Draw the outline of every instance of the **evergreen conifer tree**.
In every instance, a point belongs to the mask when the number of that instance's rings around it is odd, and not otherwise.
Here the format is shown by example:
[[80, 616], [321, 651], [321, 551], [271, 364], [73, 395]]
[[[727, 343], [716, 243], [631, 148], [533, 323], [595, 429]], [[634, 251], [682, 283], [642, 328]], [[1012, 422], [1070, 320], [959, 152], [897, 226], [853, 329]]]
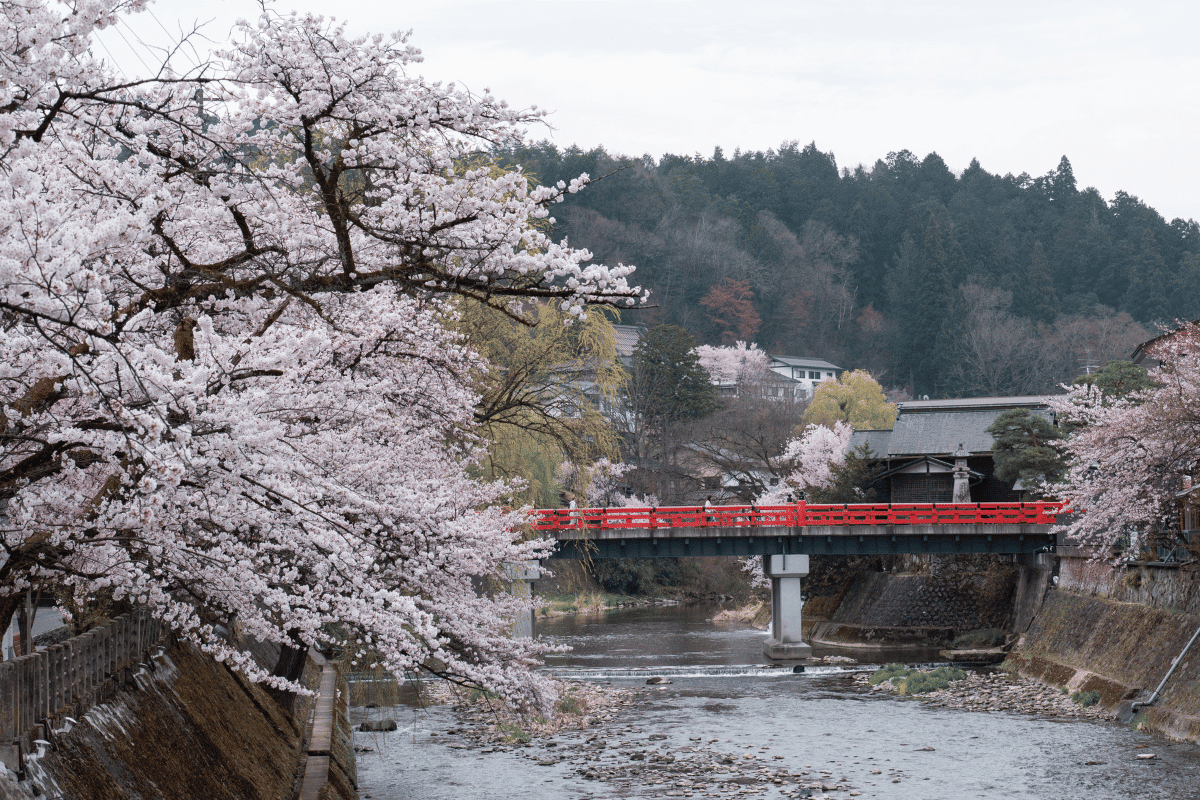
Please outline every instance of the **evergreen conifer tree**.
[[1064, 438], [1061, 432], [1047, 420], [1025, 409], [1010, 409], [1001, 413], [987, 430], [993, 437], [994, 442], [992, 450], [996, 477], [1003, 482], [1015, 482], [1018, 478], [1028, 485], [1038, 483], [1053, 483], [1061, 480], [1067, 467], [1065, 459], [1053, 443]]

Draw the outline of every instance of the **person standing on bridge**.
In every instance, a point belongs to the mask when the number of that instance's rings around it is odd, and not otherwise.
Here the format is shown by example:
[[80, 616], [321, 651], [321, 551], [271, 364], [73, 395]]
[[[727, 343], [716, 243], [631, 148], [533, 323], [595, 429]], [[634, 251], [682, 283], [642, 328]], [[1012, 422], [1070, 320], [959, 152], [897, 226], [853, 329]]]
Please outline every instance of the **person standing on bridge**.
[[716, 519], [710, 514], [713, 507], [711, 495], [707, 495], [704, 504], [705, 519], [707, 524], [713, 523]]

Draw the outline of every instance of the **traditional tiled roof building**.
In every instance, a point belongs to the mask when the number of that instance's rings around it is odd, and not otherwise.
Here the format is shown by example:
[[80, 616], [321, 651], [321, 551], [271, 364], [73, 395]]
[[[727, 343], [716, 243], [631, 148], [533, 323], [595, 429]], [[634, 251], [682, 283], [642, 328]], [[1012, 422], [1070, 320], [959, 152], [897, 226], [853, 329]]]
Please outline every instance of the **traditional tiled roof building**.
[[1022, 499], [1019, 491], [995, 478], [991, 452], [993, 440], [987, 430], [1002, 412], [1013, 409], [1024, 409], [1053, 423], [1055, 418], [1045, 395], [910, 401], [899, 403], [896, 423], [892, 430], [862, 430], [853, 432], [850, 442], [851, 449], [865, 442], [886, 469], [878, 478], [883, 497], [893, 503], [920, 503], [953, 502], [953, 476], [956, 460], [965, 459], [970, 475], [970, 502], [1008, 502]]

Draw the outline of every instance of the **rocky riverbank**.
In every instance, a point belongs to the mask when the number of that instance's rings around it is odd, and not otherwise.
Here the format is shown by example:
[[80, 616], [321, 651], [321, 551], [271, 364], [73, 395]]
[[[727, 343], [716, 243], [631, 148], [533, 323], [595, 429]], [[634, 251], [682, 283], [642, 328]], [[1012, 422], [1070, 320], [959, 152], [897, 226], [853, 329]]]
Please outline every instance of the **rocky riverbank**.
[[[1007, 673], [968, 672], [966, 678], [953, 682], [945, 689], [907, 697], [925, 705], [981, 712], [999, 712], [1036, 715], [1045, 717], [1103, 719], [1113, 717], [1098, 706], [1085, 707], [1060, 690], [1036, 681]], [[859, 674], [853, 680], [872, 691], [897, 693], [900, 688], [892, 681], [886, 681], [875, 686], [869, 686], [869, 674]]]
[[[665, 797], [751, 797], [775, 791], [788, 798], [833, 799], [859, 796], [861, 792], [832, 770], [811, 766], [789, 770], [776, 763], [785, 757], [769, 753], [769, 747], [738, 746], [716, 739], [697, 737], [674, 741], [664, 733], [652, 733], [621, 719], [625, 710], [653, 701], [661, 688], [619, 688], [603, 684], [565, 682], [555, 719], [520, 717], [479, 693], [463, 693], [447, 685], [430, 686], [423, 694], [425, 700], [450, 704], [458, 719], [454, 727], [429, 734], [431, 743], [442, 742], [450, 749], [476, 752], [483, 756], [508, 752], [529, 761], [531, 767], [568, 766], [577, 777], [605, 786], [596, 791], [623, 795], [636, 789]], [[373, 748], [365, 744], [358, 749], [369, 753]]]
[[744, 623], [760, 629], [764, 628], [770, 621], [770, 604], [759, 601], [754, 601], [749, 604], [729, 609], [723, 609], [714, 615], [710, 621], [720, 623]]
[[585, 731], [613, 721], [623, 709], [634, 704], [634, 691], [604, 685], [573, 681], [560, 681], [560, 696], [552, 718], [519, 714], [509, 706], [482, 693], [462, 690], [446, 682], [430, 683], [422, 694], [427, 702], [451, 705], [463, 724], [452, 733], [477, 746], [522, 745], [533, 739], [557, 735], [569, 731]]

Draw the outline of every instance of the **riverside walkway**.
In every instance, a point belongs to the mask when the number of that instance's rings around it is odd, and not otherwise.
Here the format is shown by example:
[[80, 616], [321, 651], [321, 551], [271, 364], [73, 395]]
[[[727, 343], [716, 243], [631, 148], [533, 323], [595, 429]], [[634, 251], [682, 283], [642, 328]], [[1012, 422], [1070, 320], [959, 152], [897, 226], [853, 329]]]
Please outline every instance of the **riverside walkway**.
[[774, 506], [738, 506], [630, 508], [546, 509], [532, 511], [531, 528], [557, 540], [558, 546], [551, 558], [624, 558], [771, 555], [844, 555], [952, 553], [1033, 554], [1052, 551], [1057, 543], [1052, 528], [1064, 511], [1062, 503], [892, 504], [811, 504], [801, 502]]

